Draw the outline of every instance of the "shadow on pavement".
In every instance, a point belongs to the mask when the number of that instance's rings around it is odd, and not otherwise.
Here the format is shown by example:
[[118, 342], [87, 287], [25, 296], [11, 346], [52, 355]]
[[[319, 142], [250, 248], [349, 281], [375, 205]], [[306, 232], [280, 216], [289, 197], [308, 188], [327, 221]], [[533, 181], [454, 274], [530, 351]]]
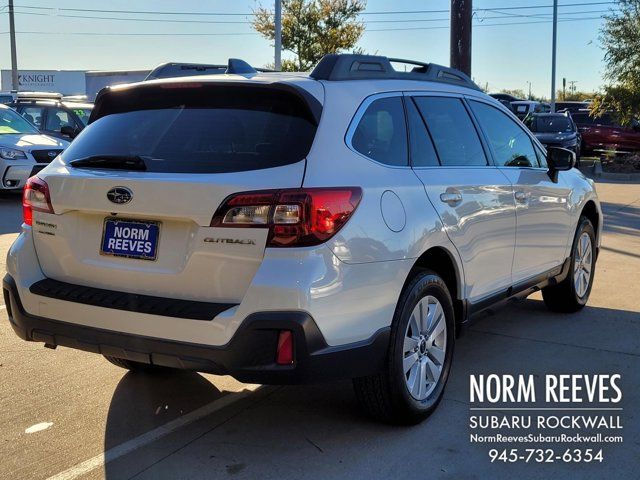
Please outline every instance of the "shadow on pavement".
[[637, 235], [640, 231], [640, 207], [607, 202], [601, 202], [601, 206], [604, 214], [604, 232], [629, 235]]
[[18, 233], [21, 231], [22, 217], [21, 192], [8, 192], [0, 192], [0, 234]]
[[[127, 441], [139, 436], [218, 399], [227, 394], [221, 392], [209, 381], [198, 373], [166, 370], [166, 372], [151, 374], [129, 372], [121, 380], [114, 391], [107, 417], [104, 447], [105, 452]], [[116, 478], [109, 476], [109, 463], [106, 464], [106, 478]]]

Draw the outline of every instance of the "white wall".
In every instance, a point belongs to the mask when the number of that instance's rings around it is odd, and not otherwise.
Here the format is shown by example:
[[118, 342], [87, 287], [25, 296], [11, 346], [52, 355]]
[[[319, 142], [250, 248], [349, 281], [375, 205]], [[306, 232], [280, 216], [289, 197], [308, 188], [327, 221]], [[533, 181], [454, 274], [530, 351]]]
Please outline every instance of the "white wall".
[[[19, 89], [22, 91], [36, 91], [57, 92], [66, 95], [85, 94], [85, 71], [67, 71], [45, 70], [19, 70]], [[2, 91], [10, 91], [12, 88], [11, 75], [11, 70], [2, 70], [1, 75]]]

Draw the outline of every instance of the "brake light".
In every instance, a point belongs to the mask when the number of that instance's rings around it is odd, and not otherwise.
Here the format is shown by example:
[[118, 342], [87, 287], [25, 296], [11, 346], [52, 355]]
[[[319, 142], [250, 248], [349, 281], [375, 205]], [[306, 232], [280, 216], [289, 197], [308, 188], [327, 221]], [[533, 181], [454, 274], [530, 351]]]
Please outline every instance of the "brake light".
[[211, 227], [229, 227], [270, 228], [267, 246], [272, 247], [310, 246], [320, 244], [328, 240], [344, 226], [359, 204], [362, 194], [361, 187], [337, 187], [335, 188], [319, 188], [270, 190], [235, 194], [227, 198], [214, 215], [211, 222]]
[[23, 219], [24, 223], [31, 226], [33, 218], [33, 210], [53, 214], [54, 212], [51, 202], [48, 184], [43, 180], [35, 176], [28, 179], [23, 191]]

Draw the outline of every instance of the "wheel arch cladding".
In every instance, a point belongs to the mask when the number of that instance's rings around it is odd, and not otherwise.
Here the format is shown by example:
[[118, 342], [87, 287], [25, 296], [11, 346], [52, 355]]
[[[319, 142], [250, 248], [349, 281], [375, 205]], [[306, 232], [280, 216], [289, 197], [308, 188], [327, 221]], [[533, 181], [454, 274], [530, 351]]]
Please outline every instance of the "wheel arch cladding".
[[456, 319], [456, 324], [460, 324], [464, 319], [464, 308], [463, 301], [460, 299], [462, 274], [459, 270], [451, 253], [442, 247], [432, 247], [426, 251], [416, 260], [406, 281], [405, 285], [409, 282], [416, 270], [427, 268], [438, 274], [444, 281], [450, 293], [453, 302]]
[[587, 201], [582, 210], [581, 215], [587, 217], [591, 222], [593, 226], [596, 237], [596, 245], [598, 241], [597, 237], [599, 234], [600, 218], [595, 202], [592, 200]]

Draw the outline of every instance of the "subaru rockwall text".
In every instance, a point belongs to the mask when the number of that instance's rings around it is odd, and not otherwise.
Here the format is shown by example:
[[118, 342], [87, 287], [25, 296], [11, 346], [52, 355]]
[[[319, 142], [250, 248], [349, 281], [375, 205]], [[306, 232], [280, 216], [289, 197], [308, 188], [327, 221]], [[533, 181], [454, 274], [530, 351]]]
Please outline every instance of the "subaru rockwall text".
[[11, 325], [21, 338], [54, 347], [65, 346], [100, 353], [116, 365], [136, 371], [167, 367], [231, 375], [244, 382], [285, 384], [352, 377], [357, 397], [370, 414], [390, 422], [415, 423], [433, 411], [442, 397], [451, 366], [456, 335], [478, 312], [506, 299], [540, 290], [552, 311], [575, 312], [584, 306], [591, 291], [603, 217], [592, 182], [573, 167], [574, 153], [557, 147], [545, 150], [508, 109], [480, 91], [466, 75], [446, 67], [409, 61], [411, 72], [397, 72], [385, 56], [329, 55], [309, 74], [258, 73], [242, 67], [242, 73], [152, 81], [102, 90], [88, 125], [63, 154], [29, 182], [24, 191], [24, 229], [9, 251], [3, 288]]

